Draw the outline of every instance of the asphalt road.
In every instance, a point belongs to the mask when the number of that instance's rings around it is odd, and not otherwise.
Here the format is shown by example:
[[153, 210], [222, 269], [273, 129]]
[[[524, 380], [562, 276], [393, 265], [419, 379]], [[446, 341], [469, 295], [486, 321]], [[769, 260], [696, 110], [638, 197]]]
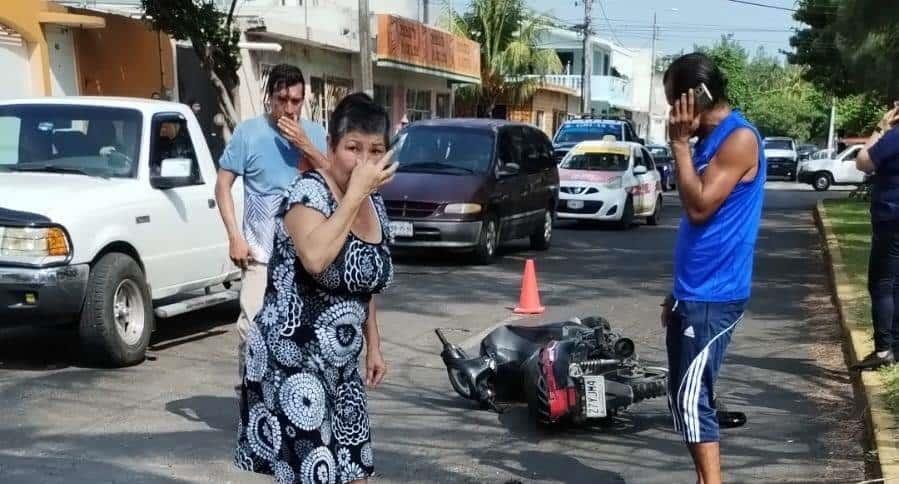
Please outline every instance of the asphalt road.
[[[499, 414], [474, 409], [453, 393], [445, 377], [433, 328], [446, 328], [453, 341], [474, 343], [484, 330], [509, 319], [517, 298], [524, 260], [534, 257], [546, 314], [518, 321], [520, 325], [601, 313], [636, 342], [643, 359], [658, 363], [664, 360], [664, 335], [658, 323], [658, 304], [670, 285], [671, 255], [679, 210], [676, 198], [668, 196], [663, 225], [623, 231], [605, 227], [559, 224], [551, 251], [532, 253], [521, 243], [510, 245], [494, 267], [470, 267], [456, 257], [400, 258], [396, 283], [381, 300], [381, 326], [390, 373], [384, 385], [370, 394], [377, 482], [402, 483], [438, 482], [505, 483], [513, 482], [626, 483], [694, 482], [691, 463], [671, 425], [663, 400], [640, 403], [607, 427], [546, 432], [535, 429], [521, 406]], [[224, 307], [160, 322], [147, 362], [129, 369], [105, 370], [79, 366], [70, 331], [0, 330], [0, 483], [125, 482], [269, 482], [264, 478], [235, 471], [230, 465], [236, 427], [234, 307]], [[718, 388], [724, 402], [749, 414], [747, 427], [724, 431], [724, 469], [729, 482], [850, 482], [864, 478], [858, 431], [834, 429], [854, 419], [848, 376], [838, 367], [839, 345], [811, 209], [820, 195], [790, 184], [770, 184], [759, 246], [754, 294], [746, 319], [736, 334]], [[831, 366], [821, 362], [822, 352], [830, 355]]]

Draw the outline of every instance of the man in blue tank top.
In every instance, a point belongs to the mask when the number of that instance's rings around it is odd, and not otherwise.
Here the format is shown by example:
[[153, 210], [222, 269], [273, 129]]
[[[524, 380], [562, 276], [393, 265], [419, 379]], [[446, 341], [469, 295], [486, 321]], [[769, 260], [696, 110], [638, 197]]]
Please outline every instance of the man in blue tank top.
[[[727, 99], [726, 79], [711, 59], [703, 54], [694, 53], [680, 57], [669, 66], [663, 78], [669, 103], [672, 107], [669, 122], [670, 145], [676, 162], [677, 186], [684, 213], [679, 228], [675, 251], [673, 294], [663, 304], [662, 325], [667, 327], [666, 341], [669, 367], [669, 404], [676, 430], [682, 434], [693, 459], [699, 484], [717, 484], [721, 482], [718, 422], [713, 388], [734, 329], [743, 318], [744, 307], [750, 298], [754, 252], [762, 211], [766, 166], [759, 133], [738, 111], [732, 110]], [[692, 153], [689, 140], [699, 138]]]

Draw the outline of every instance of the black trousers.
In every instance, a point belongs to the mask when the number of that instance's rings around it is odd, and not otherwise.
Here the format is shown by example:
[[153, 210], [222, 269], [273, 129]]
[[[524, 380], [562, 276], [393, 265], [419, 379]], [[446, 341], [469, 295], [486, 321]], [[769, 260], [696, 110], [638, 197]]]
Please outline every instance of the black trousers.
[[894, 224], [884, 225], [874, 224], [869, 260], [868, 287], [872, 303], [872, 316], [876, 351], [893, 350], [895, 355], [899, 356], [899, 225]]

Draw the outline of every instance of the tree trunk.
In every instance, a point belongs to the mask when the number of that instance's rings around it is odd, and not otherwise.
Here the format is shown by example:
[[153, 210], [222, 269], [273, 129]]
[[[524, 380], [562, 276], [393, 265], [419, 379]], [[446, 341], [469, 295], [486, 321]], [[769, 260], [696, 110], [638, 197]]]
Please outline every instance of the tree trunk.
[[209, 69], [209, 76], [212, 83], [218, 90], [218, 94], [219, 108], [225, 119], [225, 124], [222, 128], [224, 141], [228, 142], [239, 120], [239, 115], [235, 107], [236, 95], [236, 89], [229, 89], [217, 74], [213, 70]]

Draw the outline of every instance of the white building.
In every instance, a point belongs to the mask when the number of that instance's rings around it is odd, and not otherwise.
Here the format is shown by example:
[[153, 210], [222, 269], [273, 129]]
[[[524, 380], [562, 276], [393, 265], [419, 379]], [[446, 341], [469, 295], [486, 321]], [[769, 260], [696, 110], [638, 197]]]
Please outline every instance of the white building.
[[648, 49], [635, 50], [632, 58], [633, 94], [632, 102], [633, 110], [633, 119], [635, 123], [638, 135], [644, 137], [648, 144], [664, 144], [667, 137], [667, 122], [669, 107], [666, 100], [662, 78], [662, 72], [651, 72], [655, 63], [652, 57], [652, 51]]
[[[249, 43], [279, 45], [280, 49], [244, 49], [241, 77], [241, 111], [244, 116], [258, 115], [262, 106], [261, 95], [268, 71], [276, 63], [285, 62], [300, 66], [307, 79], [307, 103], [305, 115], [326, 125], [328, 117], [339, 100], [349, 92], [362, 89], [360, 70], [360, 55], [358, 0], [243, 0], [236, 14]], [[405, 117], [411, 121], [427, 118], [453, 116], [453, 83], [480, 83], [478, 47], [476, 43], [450, 35], [425, 24], [436, 17], [428, 4], [419, 0], [370, 0], [370, 29], [373, 51], [367, 54], [373, 64], [374, 96], [388, 111], [395, 126]]]
[[[263, 90], [270, 67], [283, 62], [299, 66], [306, 79], [306, 104], [303, 115], [325, 124], [336, 103], [347, 93], [361, 89], [359, 25], [358, 0], [239, 0], [234, 13], [234, 22], [242, 31], [239, 107], [240, 116], [245, 119], [263, 113]], [[435, 22], [439, 13], [435, 4], [426, 0], [370, 0], [370, 27], [372, 52], [363, 54], [373, 62], [374, 96], [390, 112], [393, 123], [398, 123], [402, 118], [415, 119], [452, 116], [454, 83], [480, 83], [479, 46], [474, 42], [453, 36], [426, 24]], [[179, 74], [176, 91], [172, 97], [182, 101], [197, 100], [204, 106], [215, 106], [215, 96], [209, 83], [199, 72], [199, 67], [189, 45], [171, 46]], [[141, 9], [141, 0], [69, 0], [71, 4], [96, 10], [121, 12], [132, 16]], [[212, 0], [223, 13], [231, 6], [231, 0]]]
[[[590, 88], [591, 108], [596, 114], [619, 112], [628, 112], [632, 110], [632, 84], [630, 80], [631, 61], [626, 50], [600, 37], [593, 36], [591, 40], [593, 51], [593, 62]], [[541, 46], [555, 50], [564, 67], [564, 74], [545, 76], [545, 82], [573, 89], [581, 95], [583, 64], [583, 41], [580, 33], [559, 29], [550, 29], [539, 42]]]

